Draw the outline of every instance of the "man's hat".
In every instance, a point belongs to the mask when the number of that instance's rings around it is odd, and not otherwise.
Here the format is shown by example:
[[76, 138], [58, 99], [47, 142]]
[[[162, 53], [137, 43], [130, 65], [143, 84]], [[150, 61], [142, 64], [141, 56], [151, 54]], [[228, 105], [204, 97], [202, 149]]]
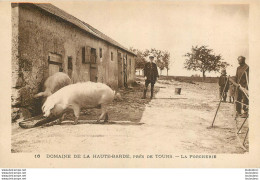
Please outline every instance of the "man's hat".
[[226, 74], [226, 69], [222, 69], [221, 72], [221, 74]]

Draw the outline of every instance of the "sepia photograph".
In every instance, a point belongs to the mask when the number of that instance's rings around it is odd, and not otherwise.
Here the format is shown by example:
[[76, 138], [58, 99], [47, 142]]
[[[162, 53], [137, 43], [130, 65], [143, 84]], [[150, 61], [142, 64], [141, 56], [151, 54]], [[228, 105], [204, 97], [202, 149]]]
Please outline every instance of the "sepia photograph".
[[[250, 135], [252, 125], [257, 119], [251, 113], [256, 107], [249, 105], [249, 87], [255, 88], [256, 84], [249, 86], [249, 75], [256, 77], [251, 70], [253, 59], [251, 53], [252, 44], [251, 27], [252, 9], [257, 6], [250, 2], [208, 3], [201, 1], [189, 2], [169, 1], [54, 1], [52, 2], [12, 2], [8, 4], [10, 15], [10, 64], [10, 115], [8, 112], [10, 132], [9, 156], [17, 157], [24, 156], [32, 158], [36, 161], [47, 161], [44, 166], [55, 167], [62, 167], [71, 162], [70, 168], [77, 159], [81, 162], [74, 167], [86, 167], [81, 163], [89, 161], [88, 167], [98, 167], [99, 161], [104, 161], [103, 167], [172, 167], [178, 162], [183, 167], [196, 167], [196, 161], [202, 161], [203, 166], [213, 167], [219, 163], [215, 161], [229, 161], [229, 166], [244, 167], [246, 164], [238, 164], [239, 158], [252, 159], [259, 157], [259, 137]], [[63, 166], [60, 159], [68, 160]], [[54, 160], [60, 161], [56, 165], [52, 164]], [[258, 161], [249, 165], [260, 165]], [[233, 154], [236, 157], [232, 165]], [[255, 101], [251, 94], [250, 100]], [[230, 157], [223, 160], [225, 155]]]

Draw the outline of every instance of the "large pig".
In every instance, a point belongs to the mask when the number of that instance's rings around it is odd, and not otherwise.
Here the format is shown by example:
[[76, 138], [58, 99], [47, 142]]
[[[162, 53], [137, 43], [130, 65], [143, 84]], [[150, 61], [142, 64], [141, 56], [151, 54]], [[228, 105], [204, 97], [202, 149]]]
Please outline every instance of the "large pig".
[[89, 107], [95, 107], [101, 104], [101, 108], [102, 112], [98, 120], [99, 121], [103, 119], [106, 123], [108, 121], [108, 117], [107, 108], [108, 104], [112, 102], [115, 99], [121, 99], [120, 94], [115, 92], [111, 88], [104, 84], [100, 83], [88, 82], [72, 84], [62, 88], [55, 93], [48, 97], [46, 101], [42, 107], [43, 112], [45, 117], [54, 116], [58, 117], [62, 115], [60, 119], [60, 123], [64, 118], [65, 112], [71, 108], [74, 112], [75, 117], [74, 124], [77, 124], [80, 113], [81, 108], [84, 107], [88, 108]]
[[42, 97], [44, 98], [43, 102], [45, 101], [47, 97], [54, 93], [63, 87], [68, 85], [71, 84], [71, 80], [68, 75], [62, 72], [58, 72], [52, 75], [53, 76], [48, 77], [44, 84], [44, 92], [41, 92], [37, 94], [34, 96], [35, 98]]

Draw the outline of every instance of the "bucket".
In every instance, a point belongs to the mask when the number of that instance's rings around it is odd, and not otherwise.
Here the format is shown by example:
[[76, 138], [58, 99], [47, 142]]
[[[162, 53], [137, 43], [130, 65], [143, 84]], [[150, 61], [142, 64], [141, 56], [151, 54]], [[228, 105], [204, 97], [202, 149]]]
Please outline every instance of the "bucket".
[[175, 93], [176, 95], [180, 95], [181, 93], [181, 88], [175, 88]]

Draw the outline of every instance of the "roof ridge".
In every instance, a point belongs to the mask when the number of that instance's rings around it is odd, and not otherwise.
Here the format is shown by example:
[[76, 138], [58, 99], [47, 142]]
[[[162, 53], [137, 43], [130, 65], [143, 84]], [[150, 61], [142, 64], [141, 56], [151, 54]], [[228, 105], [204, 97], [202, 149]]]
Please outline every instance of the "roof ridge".
[[[94, 27], [87, 23], [83, 21], [82, 20], [83, 24], [84, 24], [88, 26], [89, 26], [89, 28], [93, 31], [92, 29], [94, 29], [94, 33], [96, 31], [102, 35], [108, 38], [116, 43], [121, 45], [121, 46], [125, 48], [124, 46], [123, 46], [115, 40], [110, 37], [104, 33], [100, 31]], [[130, 51], [129, 49], [128, 51]]]
[[98, 38], [103, 40], [109, 43], [126, 51], [132, 54], [136, 55], [136, 54], [116, 41], [100, 31], [89, 24], [68, 13], [65, 11], [55, 6], [50, 3], [26, 3], [29, 4], [33, 4], [38, 7], [44, 10], [69, 22], [75, 25], [81, 29], [97, 37]]

